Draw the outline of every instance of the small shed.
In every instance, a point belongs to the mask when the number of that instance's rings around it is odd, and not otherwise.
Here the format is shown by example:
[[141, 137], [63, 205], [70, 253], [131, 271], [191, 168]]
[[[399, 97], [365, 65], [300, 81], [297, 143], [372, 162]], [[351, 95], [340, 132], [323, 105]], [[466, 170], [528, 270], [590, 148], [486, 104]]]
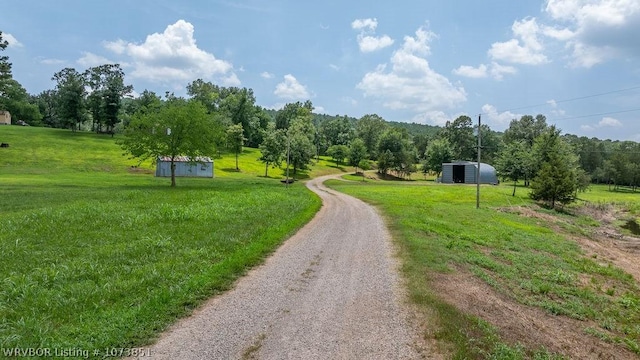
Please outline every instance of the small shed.
[[[208, 157], [198, 157], [194, 160], [186, 156], [179, 156], [174, 159], [175, 169], [175, 177], [203, 177], [214, 178], [214, 168], [213, 160]], [[166, 156], [157, 158], [156, 170], [155, 177], [171, 177], [171, 158]]]
[[0, 110], [0, 125], [11, 125], [11, 116], [9, 111], [4, 111]]
[[[442, 176], [441, 183], [455, 183], [476, 184], [477, 168], [478, 162], [461, 161], [450, 163], [442, 163]], [[498, 180], [496, 171], [494, 167], [485, 163], [480, 163], [480, 184], [498, 184]]]

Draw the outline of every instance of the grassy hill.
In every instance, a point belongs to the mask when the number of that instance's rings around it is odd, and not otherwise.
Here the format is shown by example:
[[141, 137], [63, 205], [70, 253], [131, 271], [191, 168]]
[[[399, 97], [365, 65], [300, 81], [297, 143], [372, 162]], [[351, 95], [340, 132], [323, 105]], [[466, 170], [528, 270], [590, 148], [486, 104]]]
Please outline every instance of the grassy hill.
[[[0, 142], [10, 143], [10, 148], [0, 148], [0, 251], [3, 255], [0, 270], [0, 346], [4, 348], [66, 348], [97, 349], [139, 346], [153, 338], [177, 318], [188, 313], [203, 300], [228, 288], [236, 278], [261, 261], [283, 241], [311, 218], [320, 207], [320, 200], [299, 182], [286, 189], [278, 180], [283, 170], [270, 169], [270, 178], [263, 178], [264, 166], [256, 161], [259, 151], [247, 148], [240, 158], [240, 172], [235, 171], [235, 159], [230, 154], [215, 161], [216, 179], [179, 178], [177, 188], [170, 188], [168, 178], [154, 178], [152, 163], [128, 159], [112, 138], [90, 133], [74, 133], [67, 130], [6, 126], [0, 128]], [[340, 171], [323, 160], [303, 177]]]

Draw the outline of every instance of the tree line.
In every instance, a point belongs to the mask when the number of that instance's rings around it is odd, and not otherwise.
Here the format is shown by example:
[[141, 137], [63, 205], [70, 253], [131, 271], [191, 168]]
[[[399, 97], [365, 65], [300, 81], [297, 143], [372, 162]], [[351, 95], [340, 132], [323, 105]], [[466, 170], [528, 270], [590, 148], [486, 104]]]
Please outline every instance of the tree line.
[[[314, 158], [323, 155], [331, 156], [338, 166], [349, 165], [365, 170], [375, 165], [379, 173], [404, 178], [418, 171], [440, 175], [442, 163], [460, 160], [477, 160], [477, 127], [470, 117], [463, 115], [446, 123], [443, 127], [416, 124], [390, 122], [375, 114], [368, 114], [358, 119], [347, 116], [316, 114], [311, 101], [289, 103], [277, 111], [259, 107], [252, 89], [220, 86], [199, 78], [186, 85], [187, 99], [180, 98], [169, 92], [161, 96], [147, 89], [133, 97], [133, 87], [125, 83], [125, 73], [119, 64], [106, 64], [79, 71], [73, 68], [65, 68], [53, 74], [54, 88], [31, 96], [12, 76], [8, 57], [3, 55], [0, 59], [0, 109], [10, 111], [14, 119], [19, 119], [31, 125], [94, 131], [107, 134], [124, 133], [129, 139], [134, 135], [146, 140], [137, 130], [159, 136], [169, 131], [178, 137], [180, 124], [160, 122], [163, 112], [187, 113], [206, 120], [198, 124], [208, 129], [191, 132], [192, 136], [206, 137], [210, 144], [205, 151], [180, 150], [185, 153], [219, 155], [222, 150], [230, 151], [237, 156], [244, 146], [260, 148], [267, 177], [269, 169], [287, 163], [294, 174], [307, 168]], [[629, 141], [614, 141], [560, 134], [559, 129], [548, 125], [543, 115], [525, 115], [518, 119], [513, 119], [505, 133], [495, 132], [486, 125], [479, 127], [482, 138], [482, 161], [496, 166], [500, 177], [514, 183], [514, 192], [518, 183], [535, 186], [535, 177], [546, 172], [544, 164], [553, 163], [556, 169], [566, 165], [569, 169], [573, 193], [592, 182], [610, 184], [613, 191], [627, 187], [634, 191], [640, 184], [640, 144]], [[142, 148], [135, 149], [130, 142], [131, 154], [141, 154]], [[0, 31], [0, 51], [7, 47]], [[170, 151], [166, 147], [156, 151]]]

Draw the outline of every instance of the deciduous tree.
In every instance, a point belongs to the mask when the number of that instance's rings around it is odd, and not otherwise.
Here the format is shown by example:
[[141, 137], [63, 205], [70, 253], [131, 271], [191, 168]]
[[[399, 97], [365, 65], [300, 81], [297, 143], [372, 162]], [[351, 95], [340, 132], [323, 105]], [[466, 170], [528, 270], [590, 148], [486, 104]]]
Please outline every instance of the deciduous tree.
[[285, 154], [286, 146], [286, 137], [283, 129], [276, 130], [272, 124], [271, 127], [264, 136], [264, 140], [260, 145], [261, 156], [259, 160], [265, 163], [265, 177], [268, 177], [268, 169], [270, 165], [274, 167], [279, 166], [281, 163]]
[[241, 124], [235, 124], [228, 127], [226, 131], [226, 135], [227, 145], [228, 149], [235, 153], [236, 170], [239, 170], [238, 159], [239, 154], [242, 152], [244, 143], [247, 140], [244, 136], [244, 131]]
[[447, 139], [451, 147], [453, 154], [454, 160], [471, 160], [477, 155], [477, 141], [473, 133], [473, 125], [472, 120], [469, 116], [462, 115], [454, 120], [453, 122], [447, 122], [440, 135], [440, 137]]
[[333, 145], [327, 149], [327, 155], [331, 156], [335, 162], [338, 166], [343, 164], [345, 158], [347, 157], [349, 149], [346, 145]]
[[298, 170], [305, 170], [312, 160], [315, 153], [315, 147], [312, 141], [315, 130], [311, 120], [310, 116], [301, 116], [292, 121], [287, 131], [287, 135], [289, 158], [289, 162], [293, 167], [293, 174], [295, 175]]
[[520, 180], [530, 178], [532, 161], [531, 154], [528, 148], [528, 144], [523, 140], [512, 142], [506, 145], [500, 153], [496, 162], [496, 169], [500, 177], [514, 182], [514, 184], [512, 196], [515, 196], [517, 183]]
[[359, 166], [362, 170], [366, 170], [361, 166], [363, 161], [367, 161], [367, 151], [366, 146], [363, 140], [359, 138], [356, 138], [351, 141], [348, 151], [348, 157], [349, 165], [356, 167], [356, 173]]
[[363, 140], [367, 150], [370, 159], [378, 159], [378, 145], [381, 135], [387, 130], [388, 126], [385, 120], [376, 114], [368, 114], [359, 119], [356, 125], [356, 132], [355, 136]]
[[119, 141], [121, 147], [133, 156], [142, 160], [149, 158], [157, 159], [158, 157], [165, 156], [170, 158], [171, 172], [171, 186], [176, 187], [175, 174], [175, 158], [184, 155], [195, 161], [199, 156], [212, 156], [215, 152], [215, 146], [216, 140], [223, 135], [223, 128], [221, 124], [213, 120], [203, 105], [194, 101], [189, 101], [179, 98], [173, 98], [165, 103], [162, 107], [149, 111], [135, 113], [129, 125], [125, 130], [123, 139]]
[[453, 160], [453, 151], [447, 139], [435, 139], [428, 145], [425, 154], [425, 160], [423, 164], [423, 171], [431, 171], [436, 173], [436, 177], [439, 177], [442, 170], [442, 164], [449, 162]]

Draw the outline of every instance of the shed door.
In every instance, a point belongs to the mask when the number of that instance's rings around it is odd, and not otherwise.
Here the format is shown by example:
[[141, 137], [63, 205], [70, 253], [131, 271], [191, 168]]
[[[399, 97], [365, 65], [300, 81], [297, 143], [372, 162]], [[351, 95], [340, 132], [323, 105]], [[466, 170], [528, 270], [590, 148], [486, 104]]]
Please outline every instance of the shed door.
[[453, 165], [453, 182], [456, 183], [464, 183], [465, 175], [465, 166], [463, 165]]

